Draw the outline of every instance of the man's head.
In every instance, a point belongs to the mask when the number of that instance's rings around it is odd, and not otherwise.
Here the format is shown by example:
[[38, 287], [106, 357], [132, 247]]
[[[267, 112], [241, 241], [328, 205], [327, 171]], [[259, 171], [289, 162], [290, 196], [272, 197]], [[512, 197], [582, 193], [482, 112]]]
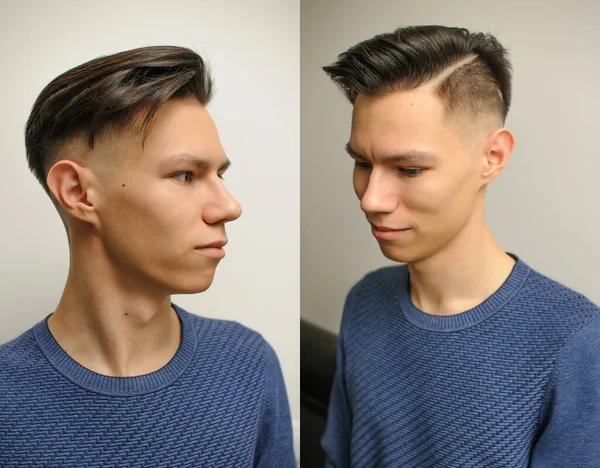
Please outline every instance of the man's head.
[[222, 253], [220, 249], [201, 248], [213, 243], [221, 244], [226, 241], [224, 224], [239, 217], [242, 209], [224, 187], [221, 178], [229, 164], [213, 121], [204, 106], [211, 100], [212, 82], [207, 68], [200, 56], [187, 48], [162, 46], [136, 49], [93, 60], [68, 71], [48, 84], [36, 101], [26, 127], [26, 148], [30, 167], [56, 206], [66, 226], [73, 254], [84, 268], [96, 267], [104, 268], [138, 288], [150, 289], [159, 294], [190, 293], [205, 290], [210, 284]]
[[515, 139], [503, 126], [510, 105], [511, 87], [510, 67], [505, 49], [491, 35], [473, 34], [464, 29], [438, 26], [404, 27], [362, 42], [340, 55], [337, 62], [323, 69], [340, 86], [354, 106], [351, 135], [347, 148], [349, 155], [355, 159], [354, 180], [355, 191], [383, 252], [391, 260], [414, 262], [428, 258], [460, 240], [462, 235], [483, 219], [483, 201], [487, 184], [500, 174], [512, 151]]

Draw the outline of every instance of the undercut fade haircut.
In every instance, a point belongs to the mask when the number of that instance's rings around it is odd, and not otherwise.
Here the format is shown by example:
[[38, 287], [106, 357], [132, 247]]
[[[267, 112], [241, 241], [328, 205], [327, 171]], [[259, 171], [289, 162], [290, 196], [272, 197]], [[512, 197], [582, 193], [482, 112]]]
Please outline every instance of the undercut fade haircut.
[[511, 101], [511, 66], [506, 49], [491, 34], [473, 33], [464, 28], [431, 25], [398, 28], [394, 32], [381, 34], [357, 44], [339, 56], [336, 62], [322, 69], [337, 83], [353, 105], [358, 95], [376, 96], [398, 91], [410, 91], [431, 82], [435, 94], [444, 102], [446, 115], [462, 114], [476, 119], [484, 115], [495, 115], [504, 125]]
[[52, 197], [46, 182], [47, 174], [54, 163], [59, 160], [60, 146], [75, 138], [85, 138], [91, 150], [96, 140], [107, 131], [125, 132], [130, 131], [145, 133], [160, 105], [171, 98], [194, 98], [203, 105], [207, 105], [212, 96], [213, 85], [209, 68], [197, 53], [188, 48], [173, 46], [149, 46], [97, 58], [76, 67], [57, 77], [46, 86], [36, 100], [26, 125], [25, 136], [27, 159], [30, 168], [48, 195]]

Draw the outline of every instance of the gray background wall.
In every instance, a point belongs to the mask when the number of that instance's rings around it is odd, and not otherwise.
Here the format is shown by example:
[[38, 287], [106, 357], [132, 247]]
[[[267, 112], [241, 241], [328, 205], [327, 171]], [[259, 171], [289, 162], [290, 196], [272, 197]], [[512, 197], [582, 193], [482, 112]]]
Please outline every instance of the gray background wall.
[[599, 273], [600, 207], [600, 86], [600, 2], [593, 0], [498, 1], [494, 0], [463, 1], [427, 0], [416, 1], [301, 0], [301, 316], [308, 320], [337, 333], [345, 296], [351, 286], [369, 271], [390, 263], [380, 252], [353, 192], [351, 178], [353, 163], [343, 150], [350, 133], [351, 106], [320, 69], [357, 42], [400, 26], [426, 24], [458, 26], [494, 34], [509, 51], [514, 69], [513, 101], [506, 125], [516, 135], [516, 146], [507, 170], [488, 190], [486, 213], [492, 231], [505, 251], [513, 252], [539, 271], [585, 294], [596, 303], [600, 303]]
[[0, 246], [0, 344], [16, 336], [53, 311], [62, 293], [68, 269], [68, 244], [63, 226], [49, 199], [27, 169], [23, 137], [26, 119], [37, 95], [50, 80], [68, 69], [95, 57], [145, 45], [170, 44], [193, 47], [211, 64], [217, 91], [208, 108], [216, 123], [224, 147], [233, 163], [225, 178], [227, 187], [243, 206], [243, 217], [228, 226], [227, 257], [219, 264], [213, 285], [203, 294], [173, 297], [174, 302], [199, 315], [236, 320], [258, 331], [273, 345], [281, 362], [291, 404], [298, 447], [299, 397], [299, 162], [300, 21], [299, 0], [169, 0], [109, 0], [105, 1], [81, 0], [0, 0], [0, 51], [2, 57], [0, 131], [2, 150], [0, 196], [2, 236]]

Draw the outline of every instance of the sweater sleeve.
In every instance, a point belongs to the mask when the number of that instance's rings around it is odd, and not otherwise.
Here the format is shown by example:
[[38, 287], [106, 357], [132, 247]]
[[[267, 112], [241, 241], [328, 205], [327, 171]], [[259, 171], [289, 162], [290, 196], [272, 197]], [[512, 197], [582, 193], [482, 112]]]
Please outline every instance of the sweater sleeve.
[[596, 318], [570, 338], [562, 350], [556, 362], [546, 394], [540, 423], [541, 427], [541, 436], [532, 451], [530, 468], [590, 468], [599, 466], [600, 454], [600, 318]]
[[350, 313], [353, 307], [352, 300], [353, 294], [357, 287], [355, 286], [347, 296], [344, 308], [337, 347], [336, 369], [330, 399], [326, 429], [321, 442], [326, 456], [326, 468], [350, 468], [350, 448], [352, 424], [352, 413], [347, 391], [345, 375], [345, 347], [350, 321]]
[[273, 349], [269, 344], [265, 343], [266, 350], [265, 365], [265, 386], [258, 431], [258, 438], [254, 464], [255, 468], [296, 468], [296, 461], [294, 453], [292, 423], [288, 399], [282, 373], [278, 359]]

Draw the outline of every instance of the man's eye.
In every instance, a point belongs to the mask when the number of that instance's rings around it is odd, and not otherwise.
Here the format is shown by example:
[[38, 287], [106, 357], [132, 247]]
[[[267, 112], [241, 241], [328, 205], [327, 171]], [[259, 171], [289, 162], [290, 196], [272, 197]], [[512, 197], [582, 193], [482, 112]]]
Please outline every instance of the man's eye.
[[419, 175], [423, 170], [424, 169], [410, 168], [399, 168], [399, 170], [404, 176], [409, 177], [415, 177]]
[[182, 182], [191, 182], [193, 178], [193, 173], [190, 171], [186, 171], [173, 175], [172, 177]]
[[370, 163], [355, 161], [355, 167], [361, 170], [368, 170], [371, 168], [371, 164]]

